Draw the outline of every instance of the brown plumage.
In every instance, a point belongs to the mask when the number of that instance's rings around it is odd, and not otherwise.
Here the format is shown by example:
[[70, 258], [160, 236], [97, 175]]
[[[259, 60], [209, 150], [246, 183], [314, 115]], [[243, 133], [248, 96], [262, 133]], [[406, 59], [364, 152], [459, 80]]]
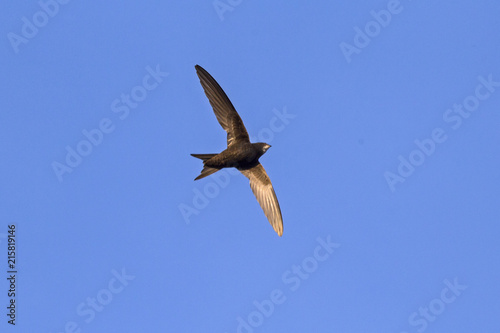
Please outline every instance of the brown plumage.
[[240, 117], [228, 97], [219, 85], [207, 71], [197, 64], [195, 67], [202, 86], [215, 114], [218, 121], [222, 127], [227, 133], [227, 149], [218, 154], [190, 154], [193, 156], [203, 160], [203, 169], [200, 174], [195, 180], [201, 179], [210, 175], [218, 171], [223, 168], [234, 167], [249, 179], [251, 188], [259, 203], [270, 223], [279, 236], [282, 236], [283, 230], [283, 222], [281, 212], [277, 198], [271, 182], [265, 170], [258, 160], [271, 146], [266, 143], [251, 143], [245, 127]]

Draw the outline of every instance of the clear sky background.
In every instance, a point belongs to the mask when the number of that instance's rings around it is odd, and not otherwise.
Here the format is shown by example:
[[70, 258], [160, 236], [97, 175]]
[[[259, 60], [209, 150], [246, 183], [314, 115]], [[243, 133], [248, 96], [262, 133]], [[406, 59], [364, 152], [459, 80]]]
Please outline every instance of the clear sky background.
[[[16, 224], [16, 332], [395, 332], [499, 332], [500, 328], [500, 226], [500, 126], [500, 4], [497, 0], [461, 1], [336, 1], [326, 2], [244, 0], [97, 2], [8, 1], [1, 4], [0, 177], [0, 331], [15, 331], [7, 321], [7, 232], [9, 224]], [[226, 134], [219, 125], [195, 73], [194, 64], [202, 65], [222, 86], [240, 114], [251, 137], [273, 145], [261, 160], [272, 180], [283, 212], [284, 234], [278, 237], [264, 216], [244, 176], [224, 171], [194, 183], [203, 165], [189, 153], [217, 153], [226, 147]]]

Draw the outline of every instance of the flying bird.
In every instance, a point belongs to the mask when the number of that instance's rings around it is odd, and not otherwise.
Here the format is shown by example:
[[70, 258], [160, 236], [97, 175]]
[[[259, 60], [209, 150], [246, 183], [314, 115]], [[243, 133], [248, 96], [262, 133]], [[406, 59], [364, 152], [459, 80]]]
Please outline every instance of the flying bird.
[[251, 188], [253, 192], [271, 225], [279, 236], [282, 236], [283, 230], [283, 222], [280, 207], [273, 187], [271, 181], [264, 168], [259, 162], [259, 158], [271, 147], [269, 144], [260, 142], [256, 143], [251, 143], [246, 129], [240, 117], [229, 99], [223, 90], [212, 76], [204, 69], [200, 66], [196, 64], [195, 68], [205, 93], [212, 107], [216, 117], [221, 126], [227, 133], [227, 149], [218, 154], [190, 154], [194, 157], [201, 159], [203, 162], [203, 168], [200, 174], [195, 180], [201, 179], [210, 175], [224, 168], [234, 167], [249, 179]]

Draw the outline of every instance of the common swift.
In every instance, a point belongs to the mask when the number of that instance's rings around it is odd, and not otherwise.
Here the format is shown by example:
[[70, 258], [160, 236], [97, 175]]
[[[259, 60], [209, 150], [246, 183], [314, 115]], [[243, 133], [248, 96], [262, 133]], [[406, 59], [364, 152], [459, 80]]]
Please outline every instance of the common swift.
[[209, 100], [218, 121], [222, 127], [227, 133], [227, 149], [218, 154], [191, 154], [192, 156], [203, 160], [203, 168], [200, 174], [195, 180], [201, 179], [210, 175], [224, 168], [234, 167], [249, 179], [251, 188], [253, 192], [270, 223], [279, 236], [282, 236], [283, 230], [283, 222], [280, 207], [270, 179], [262, 165], [260, 164], [259, 159], [271, 146], [269, 144], [260, 142], [256, 143], [251, 143], [246, 129], [240, 117], [229, 99], [223, 90], [212, 76], [204, 69], [200, 66], [196, 64], [195, 68], [205, 93]]

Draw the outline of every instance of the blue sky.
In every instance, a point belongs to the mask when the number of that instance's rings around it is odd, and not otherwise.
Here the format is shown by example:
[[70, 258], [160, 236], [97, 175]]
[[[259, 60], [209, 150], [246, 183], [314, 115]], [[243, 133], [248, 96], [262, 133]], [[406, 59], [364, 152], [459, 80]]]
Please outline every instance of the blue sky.
[[[1, 178], [0, 194], [1, 330], [24, 332], [395, 332], [498, 332], [500, 324], [499, 239], [500, 48], [496, 37], [500, 27], [498, 1], [395, 1], [335, 2], [219, 0], [172, 2], [94, 2], [44, 0], [2, 3], [0, 120]], [[283, 212], [284, 234], [280, 239], [266, 220], [243, 175], [226, 170], [194, 183], [203, 165], [189, 153], [214, 153], [224, 150], [227, 138], [215, 117], [195, 73], [194, 64], [202, 65], [222, 86], [240, 114], [251, 137], [273, 145], [261, 160], [272, 180]], [[16, 225], [16, 297], [8, 298], [7, 245], [8, 225]], [[16, 329], [8, 321], [6, 307], [13, 298], [16, 305]]]

